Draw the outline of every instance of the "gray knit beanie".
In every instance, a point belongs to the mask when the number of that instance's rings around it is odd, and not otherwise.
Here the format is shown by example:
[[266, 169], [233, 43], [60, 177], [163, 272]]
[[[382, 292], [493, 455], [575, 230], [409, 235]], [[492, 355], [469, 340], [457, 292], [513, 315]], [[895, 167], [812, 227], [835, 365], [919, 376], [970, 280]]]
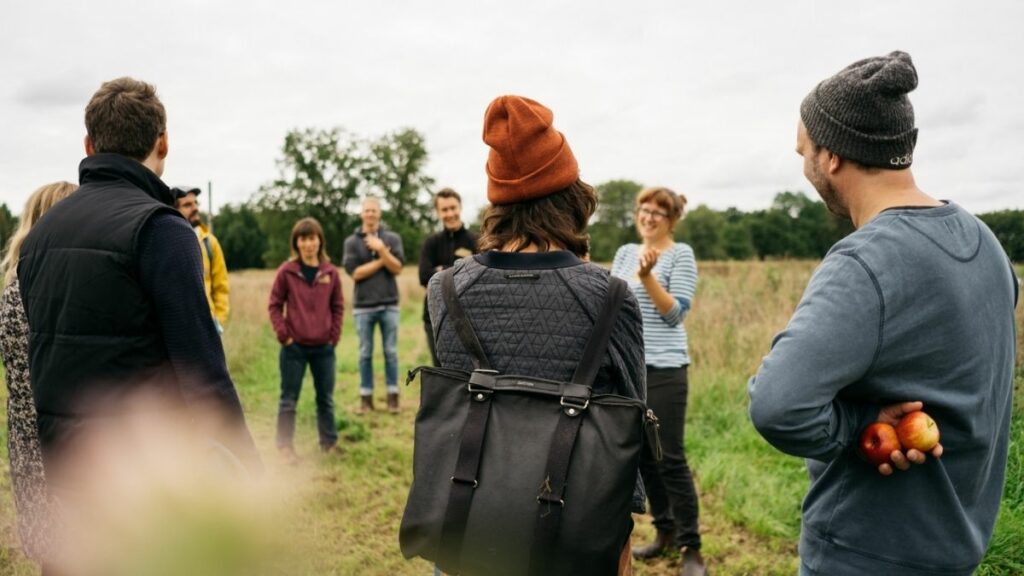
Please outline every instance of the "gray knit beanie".
[[914, 124], [914, 110], [906, 94], [917, 87], [917, 73], [908, 53], [895, 51], [886, 56], [863, 59], [852, 64], [833, 76], [821, 82], [806, 96], [801, 105], [801, 118], [812, 141], [843, 157], [866, 166], [893, 169], [905, 169], [911, 165], [918, 131]]

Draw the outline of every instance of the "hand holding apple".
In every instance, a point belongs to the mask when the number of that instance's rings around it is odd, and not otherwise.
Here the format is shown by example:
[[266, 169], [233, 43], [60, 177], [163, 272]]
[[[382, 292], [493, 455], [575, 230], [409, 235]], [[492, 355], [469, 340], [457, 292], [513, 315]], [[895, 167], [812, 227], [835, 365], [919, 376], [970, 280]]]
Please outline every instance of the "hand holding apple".
[[[936, 443], [930, 450], [921, 450], [915, 447], [902, 446], [892, 453], [890, 460], [878, 465], [878, 471], [883, 475], [891, 475], [894, 469], [908, 470], [911, 464], [923, 464], [926, 460], [926, 453], [930, 453], [935, 458], [940, 458], [944, 450], [940, 443]], [[918, 401], [890, 405], [882, 408], [876, 420], [896, 428], [904, 416], [916, 412], [921, 412], [924, 403]], [[934, 432], [938, 434], [937, 425]]]

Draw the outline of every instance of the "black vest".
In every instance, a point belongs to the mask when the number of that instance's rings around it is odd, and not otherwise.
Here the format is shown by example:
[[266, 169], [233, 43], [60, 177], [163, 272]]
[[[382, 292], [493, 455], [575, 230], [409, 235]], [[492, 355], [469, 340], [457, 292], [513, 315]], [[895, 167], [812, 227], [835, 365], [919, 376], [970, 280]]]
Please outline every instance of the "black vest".
[[171, 191], [154, 173], [137, 161], [116, 154], [100, 154], [84, 159], [80, 165], [80, 189], [55, 205], [35, 225], [21, 247], [18, 278], [30, 329], [29, 351], [31, 382], [38, 412], [40, 440], [48, 461], [88, 418], [117, 414], [124, 402], [143, 391], [161, 404], [182, 405], [178, 384], [167, 358], [154, 305], [140, 287], [137, 246], [140, 229], [149, 218], [158, 212], [175, 213]]

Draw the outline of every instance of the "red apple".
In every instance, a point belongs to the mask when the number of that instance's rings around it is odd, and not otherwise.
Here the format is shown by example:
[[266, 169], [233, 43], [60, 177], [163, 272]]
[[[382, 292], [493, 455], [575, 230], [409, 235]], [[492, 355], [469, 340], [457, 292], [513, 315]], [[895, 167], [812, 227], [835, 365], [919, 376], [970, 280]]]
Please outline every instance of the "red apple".
[[939, 443], [940, 435], [938, 426], [930, 416], [920, 410], [904, 415], [895, 427], [901, 445], [906, 449], [916, 449], [924, 453], [928, 453]]
[[890, 456], [893, 451], [902, 449], [896, 430], [892, 425], [881, 422], [874, 422], [866, 427], [860, 436], [859, 447], [862, 454], [867, 460], [876, 466], [886, 463], [891, 463]]

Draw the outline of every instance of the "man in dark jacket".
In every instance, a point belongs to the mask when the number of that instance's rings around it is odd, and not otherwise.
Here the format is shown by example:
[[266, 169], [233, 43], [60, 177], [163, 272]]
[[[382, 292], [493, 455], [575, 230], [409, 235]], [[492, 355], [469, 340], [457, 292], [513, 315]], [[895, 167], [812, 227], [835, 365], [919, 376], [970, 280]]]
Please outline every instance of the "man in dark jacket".
[[160, 178], [168, 151], [165, 110], [152, 85], [126, 77], [104, 83], [86, 106], [86, 158], [80, 163], [80, 195], [59, 204], [35, 225], [21, 248], [18, 274], [30, 329], [30, 367], [47, 479], [57, 489], [80, 485], [81, 467], [70, 468], [81, 447], [96, 444], [132, 464], [132, 439], [104, 434], [105, 426], [118, 422], [138, 422], [140, 410], [150, 410], [143, 417], [147, 423], [161, 419], [155, 415], [184, 416], [189, 431], [226, 447], [253, 473], [263, 467], [248, 430], [236, 390], [228, 374], [222, 345], [209, 310], [203, 284], [203, 267], [194, 231], [174, 206], [175, 198]]
[[359, 362], [361, 403], [359, 413], [373, 410], [373, 338], [375, 325], [380, 324], [384, 351], [388, 409], [393, 413], [398, 413], [398, 371], [397, 338], [399, 319], [399, 295], [396, 278], [401, 271], [405, 261], [401, 237], [382, 226], [380, 200], [368, 196], [362, 203], [361, 218], [363, 223], [344, 243], [343, 267], [355, 282], [353, 314], [360, 342]]
[[[443, 229], [427, 238], [422, 246], [419, 264], [419, 279], [422, 286], [426, 288], [431, 278], [435, 273], [451, 267], [457, 259], [477, 253], [477, 235], [467, 229], [461, 219], [461, 196], [451, 188], [444, 188], [435, 194], [434, 203], [438, 218], [443, 225]], [[425, 332], [433, 363], [437, 364], [432, 327], [427, 303], [425, 298], [423, 316]]]

